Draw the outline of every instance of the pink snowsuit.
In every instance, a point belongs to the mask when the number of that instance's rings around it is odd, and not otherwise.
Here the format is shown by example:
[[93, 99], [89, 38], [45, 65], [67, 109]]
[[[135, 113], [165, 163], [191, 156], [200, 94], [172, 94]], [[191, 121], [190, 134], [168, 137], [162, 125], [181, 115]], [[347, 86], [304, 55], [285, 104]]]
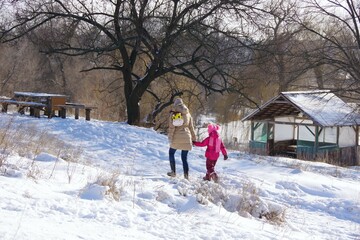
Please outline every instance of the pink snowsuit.
[[209, 136], [206, 138], [201, 142], [194, 142], [192, 143], [196, 146], [201, 147], [207, 146], [206, 153], [205, 151], [207, 173], [205, 177], [204, 176], [204, 180], [209, 180], [213, 177], [216, 182], [217, 180], [217, 175], [214, 169], [217, 161], [220, 155], [220, 150], [224, 156], [225, 161], [227, 158], [227, 151], [217, 131], [219, 128], [219, 126], [210, 124], [208, 127]]

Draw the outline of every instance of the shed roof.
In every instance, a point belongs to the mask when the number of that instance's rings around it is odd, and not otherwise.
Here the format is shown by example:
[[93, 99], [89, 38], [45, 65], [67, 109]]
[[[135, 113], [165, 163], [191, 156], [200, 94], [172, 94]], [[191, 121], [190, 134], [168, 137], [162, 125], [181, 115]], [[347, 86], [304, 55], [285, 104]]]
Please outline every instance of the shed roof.
[[282, 92], [276, 97], [270, 100], [244, 118], [243, 121], [248, 120], [264, 120], [273, 119], [274, 117], [287, 116], [295, 116], [301, 113], [308, 118], [313, 121], [314, 124], [324, 127], [339, 126], [347, 126], [360, 125], [360, 115], [349, 105], [333, 93], [328, 90], [318, 90], [316, 91], [306, 91]]
[[15, 96], [32, 97], [67, 97], [66, 95], [58, 94], [43, 93], [31, 92], [14, 92]]

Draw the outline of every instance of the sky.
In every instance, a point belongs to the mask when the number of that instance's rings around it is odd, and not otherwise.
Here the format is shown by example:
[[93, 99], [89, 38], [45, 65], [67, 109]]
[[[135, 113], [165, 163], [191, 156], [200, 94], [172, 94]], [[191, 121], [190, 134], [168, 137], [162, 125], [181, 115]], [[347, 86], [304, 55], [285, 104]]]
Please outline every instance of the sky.
[[0, 239], [11, 240], [45, 240], [156, 239], [204, 239], [208, 240], [223, 239], [323, 239], [360, 240], [360, 166], [344, 168], [317, 162], [303, 161], [289, 158], [252, 155], [241, 151], [229, 150], [229, 159], [224, 161], [221, 155], [215, 168], [220, 178], [219, 183], [202, 181], [205, 171], [205, 148], [195, 147], [189, 154], [189, 180], [184, 179], [179, 151], [176, 155], [177, 177], [171, 178], [166, 175], [169, 169], [167, 136], [158, 133], [152, 129], [130, 126], [122, 122], [109, 122], [97, 120], [86, 121], [82, 118], [76, 120], [70, 115], [67, 119], [55, 118], [36, 118], [9, 112], [0, 116]]

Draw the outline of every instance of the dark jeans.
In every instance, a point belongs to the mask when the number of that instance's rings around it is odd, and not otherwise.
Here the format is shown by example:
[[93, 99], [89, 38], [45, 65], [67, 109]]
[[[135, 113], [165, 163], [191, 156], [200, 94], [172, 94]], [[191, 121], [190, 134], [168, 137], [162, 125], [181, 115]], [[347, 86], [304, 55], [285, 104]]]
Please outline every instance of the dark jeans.
[[[188, 153], [190, 151], [185, 150], [181, 150], [181, 157], [183, 165], [183, 170], [185, 174], [187, 174], [189, 170], [187, 159]], [[169, 156], [171, 171], [176, 172], [175, 161], [175, 155], [176, 149], [170, 148], [169, 151]]]

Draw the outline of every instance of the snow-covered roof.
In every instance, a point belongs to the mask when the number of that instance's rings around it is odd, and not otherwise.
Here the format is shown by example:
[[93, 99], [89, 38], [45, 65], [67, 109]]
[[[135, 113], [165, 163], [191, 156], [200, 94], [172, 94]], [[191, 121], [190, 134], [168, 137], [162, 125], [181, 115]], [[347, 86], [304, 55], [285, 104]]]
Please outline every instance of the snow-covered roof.
[[277, 117], [275, 116], [297, 115], [301, 113], [310, 119], [316, 124], [323, 127], [340, 126], [347, 126], [360, 125], [360, 115], [356, 113], [354, 109], [333, 93], [328, 90], [319, 90], [315, 91], [305, 91], [283, 92], [278, 96], [270, 100], [253, 112], [244, 118], [243, 120], [262, 120]]
[[33, 92], [15, 92], [13, 93], [17, 96], [32, 97], [67, 97], [66, 95], [58, 94], [43, 93]]

